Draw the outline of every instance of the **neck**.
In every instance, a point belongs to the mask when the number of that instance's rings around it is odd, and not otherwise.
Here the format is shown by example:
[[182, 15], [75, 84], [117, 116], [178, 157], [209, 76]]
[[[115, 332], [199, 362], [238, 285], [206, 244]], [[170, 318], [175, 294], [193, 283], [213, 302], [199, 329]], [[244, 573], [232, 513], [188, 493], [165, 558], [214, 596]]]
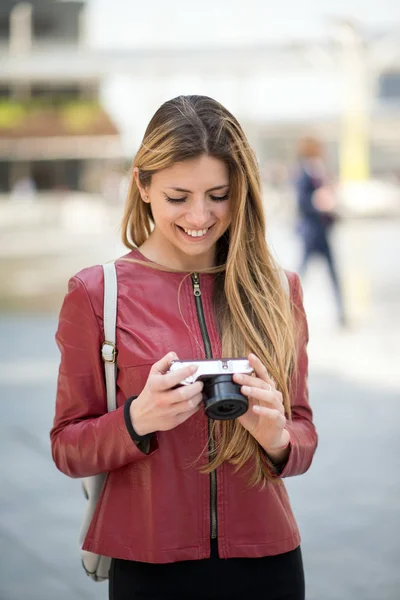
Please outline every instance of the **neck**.
[[162, 266], [179, 271], [192, 272], [209, 269], [215, 266], [215, 248], [213, 248], [207, 253], [200, 255], [192, 256], [183, 254], [173, 246], [160, 248], [150, 236], [139, 248], [140, 252], [148, 259]]

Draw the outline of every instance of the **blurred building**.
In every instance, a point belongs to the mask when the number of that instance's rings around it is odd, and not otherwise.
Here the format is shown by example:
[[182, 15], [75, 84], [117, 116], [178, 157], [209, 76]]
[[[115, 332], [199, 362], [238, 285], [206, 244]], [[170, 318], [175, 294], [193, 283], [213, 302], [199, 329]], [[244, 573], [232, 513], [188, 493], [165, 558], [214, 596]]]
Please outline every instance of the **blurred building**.
[[[398, 181], [400, 177], [400, 140], [398, 133], [400, 118], [400, 59], [399, 32], [394, 30], [372, 34], [347, 23], [332, 25], [331, 35], [324, 40], [295, 43], [236, 46], [214, 46], [120, 49], [95, 48], [89, 44], [88, 28], [93, 24], [85, 18], [85, 2], [37, 0], [22, 4], [12, 0], [0, 0], [0, 188], [6, 192], [21, 178], [31, 177], [39, 188], [48, 189], [56, 186], [93, 191], [99, 189], [100, 177], [126, 156], [132, 156], [141, 140], [145, 125], [161, 103], [178, 94], [199, 93], [213, 96], [225, 104], [242, 122], [255, 148], [264, 173], [277, 172], [283, 177], [282, 165], [290, 165], [294, 159], [296, 140], [305, 134], [317, 135], [324, 143], [331, 168], [351, 178], [385, 177]], [[148, 7], [148, 20], [154, 16]], [[100, 105], [100, 96], [106, 109]], [[113, 8], [110, 2], [110, 19]]]
[[0, 0], [0, 58], [2, 65], [0, 72], [0, 193], [23, 187], [41, 190], [71, 190], [100, 191], [103, 174], [122, 161], [123, 155], [118, 128], [98, 101], [102, 74], [96, 69], [80, 71], [80, 64], [85, 52], [85, 2], [56, 2], [52, 0], [32, 0], [23, 3], [12, 0]]
[[[353, 162], [357, 151], [366, 163], [360, 170], [362, 178], [400, 175], [400, 140], [398, 133], [400, 118], [400, 31], [393, 28], [375, 35], [345, 21], [332, 28], [331, 35], [322, 41], [311, 40], [299, 43], [265, 44], [241, 46], [216, 46], [178, 48], [170, 47], [109, 51], [103, 64], [107, 81], [116, 80], [118, 72], [131, 82], [126, 88], [118, 87], [118, 93], [109, 94], [109, 104], [124, 108], [122, 98], [126, 96], [134, 100], [134, 111], [123, 111], [133, 151], [141, 139], [144, 125], [162, 102], [181, 93], [203, 93], [215, 97], [227, 106], [242, 122], [257, 152], [260, 162], [279, 161], [290, 163], [294, 158], [297, 139], [305, 134], [316, 134], [326, 145], [329, 161], [333, 169], [340, 170], [340, 160], [346, 146], [347, 162]], [[357, 171], [356, 167], [348, 166], [342, 170]]]

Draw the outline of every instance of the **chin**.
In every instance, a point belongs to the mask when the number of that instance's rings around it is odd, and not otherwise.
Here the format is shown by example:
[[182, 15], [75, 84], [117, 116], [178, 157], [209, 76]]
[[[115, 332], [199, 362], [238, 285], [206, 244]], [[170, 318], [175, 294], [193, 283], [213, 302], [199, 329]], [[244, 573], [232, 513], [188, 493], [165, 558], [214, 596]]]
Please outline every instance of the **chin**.
[[209, 253], [212, 247], [203, 247], [202, 248], [198, 247], [180, 248], [181, 252], [189, 256], [201, 256], [205, 254]]

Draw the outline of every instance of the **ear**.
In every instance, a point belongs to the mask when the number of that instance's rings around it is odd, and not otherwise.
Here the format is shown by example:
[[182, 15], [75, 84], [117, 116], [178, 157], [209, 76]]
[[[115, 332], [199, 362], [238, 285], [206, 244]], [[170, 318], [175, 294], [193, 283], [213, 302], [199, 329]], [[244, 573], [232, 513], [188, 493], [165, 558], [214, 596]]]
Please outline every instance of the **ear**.
[[133, 170], [133, 175], [143, 201], [147, 203], [150, 203], [146, 188], [143, 187], [140, 182], [139, 173], [139, 169], [135, 166]]

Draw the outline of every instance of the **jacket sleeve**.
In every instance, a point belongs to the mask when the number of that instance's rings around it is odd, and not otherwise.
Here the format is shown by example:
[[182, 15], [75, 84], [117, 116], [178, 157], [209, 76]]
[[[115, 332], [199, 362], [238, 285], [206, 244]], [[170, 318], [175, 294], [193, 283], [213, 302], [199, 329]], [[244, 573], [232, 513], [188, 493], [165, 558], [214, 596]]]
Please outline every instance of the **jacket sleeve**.
[[[58, 379], [55, 416], [50, 435], [52, 454], [57, 468], [68, 476], [75, 477], [85, 477], [113, 470], [132, 462], [144, 459], [148, 456], [139, 449], [130, 436], [124, 420], [124, 405], [108, 414], [103, 361], [101, 355], [101, 347], [103, 340], [103, 335], [84, 282], [76, 275], [69, 281], [69, 288], [61, 309], [56, 339], [61, 355]], [[152, 442], [152, 451], [157, 447], [156, 437]]]
[[291, 294], [296, 326], [296, 341], [297, 359], [290, 386], [292, 417], [287, 423], [287, 428], [291, 436], [290, 453], [287, 461], [280, 473], [281, 478], [298, 475], [307, 471], [311, 464], [317, 445], [318, 438], [312, 418], [312, 412], [308, 400], [308, 358], [307, 354], [308, 332], [308, 327], [303, 304], [303, 298], [301, 284], [297, 274], [292, 274]]

